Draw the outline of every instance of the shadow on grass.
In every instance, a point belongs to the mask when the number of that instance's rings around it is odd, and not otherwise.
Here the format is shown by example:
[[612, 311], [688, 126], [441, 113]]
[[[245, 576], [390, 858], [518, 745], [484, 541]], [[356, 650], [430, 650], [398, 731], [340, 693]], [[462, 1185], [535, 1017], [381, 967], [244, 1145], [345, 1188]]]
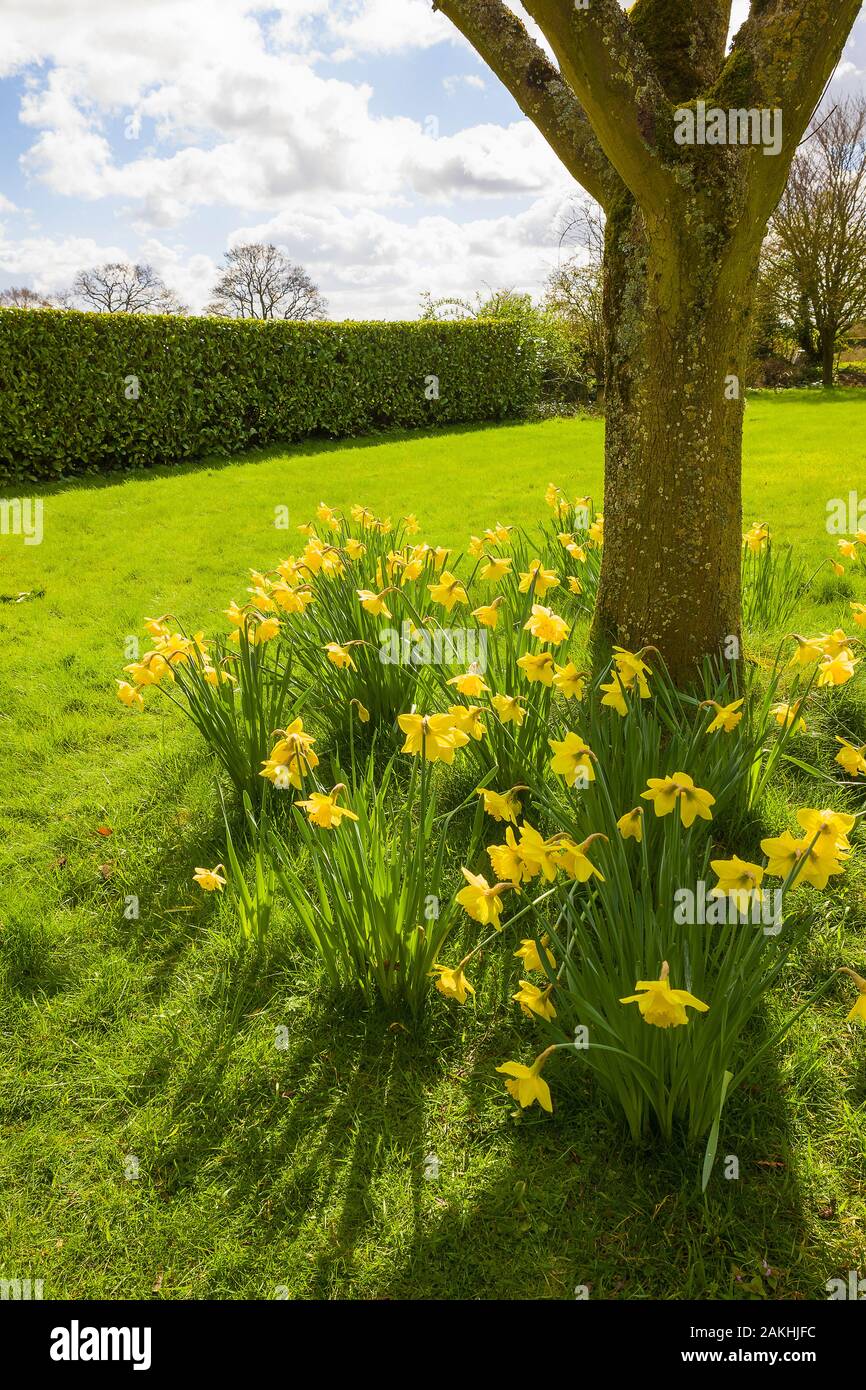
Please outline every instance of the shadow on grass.
[[[251, 465], [279, 460], [306, 459], [348, 450], [363, 449], [475, 433], [485, 430], [512, 429], [539, 422], [520, 418], [472, 422], [414, 429], [390, 429], [342, 438], [312, 437], [299, 441], [280, 442], [230, 455], [207, 455], [200, 458], [137, 468], [116, 468], [109, 471], [67, 476], [55, 482], [26, 481], [27, 495], [38, 497], [55, 496], [66, 492], [100, 490], [136, 481], [145, 482], [153, 478], [182, 477], [202, 472], [220, 471], [242, 463]], [[9, 491], [15, 484], [0, 484], [0, 490]]]

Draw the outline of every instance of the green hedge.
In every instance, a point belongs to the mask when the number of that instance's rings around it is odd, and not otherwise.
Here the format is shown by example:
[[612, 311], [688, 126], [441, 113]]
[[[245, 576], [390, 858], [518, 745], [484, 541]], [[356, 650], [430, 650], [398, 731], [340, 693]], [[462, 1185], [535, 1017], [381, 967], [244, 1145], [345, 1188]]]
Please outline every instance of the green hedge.
[[[411, 427], [500, 419], [524, 414], [537, 398], [538, 370], [534, 354], [517, 325], [509, 323], [290, 323], [7, 309], [0, 311], [0, 476], [2, 480], [58, 478], [96, 468], [143, 467], [215, 454], [231, 455], [252, 447], [317, 435], [344, 436], [388, 426]], [[427, 399], [425, 380], [438, 376], [439, 399]]]

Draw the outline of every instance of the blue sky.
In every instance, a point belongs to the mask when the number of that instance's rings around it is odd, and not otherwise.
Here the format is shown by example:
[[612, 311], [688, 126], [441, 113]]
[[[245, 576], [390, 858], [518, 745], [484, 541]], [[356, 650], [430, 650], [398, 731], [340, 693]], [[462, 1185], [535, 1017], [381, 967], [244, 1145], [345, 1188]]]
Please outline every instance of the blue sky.
[[[557, 258], [558, 228], [578, 190], [499, 83], [429, 0], [288, 0], [261, 6], [249, 0], [51, 0], [2, 0], [0, 13], [0, 287], [22, 283], [47, 292], [68, 286], [78, 269], [110, 259], [148, 260], [194, 310], [206, 304], [223, 252], [234, 240], [273, 240], [309, 269], [327, 296], [333, 317], [415, 317], [421, 292], [471, 294], [477, 287], [506, 285], [539, 293]], [[834, 82], [836, 91], [866, 86], [866, 21], [862, 14]], [[744, 16], [746, 0], [735, 0], [735, 22]]]

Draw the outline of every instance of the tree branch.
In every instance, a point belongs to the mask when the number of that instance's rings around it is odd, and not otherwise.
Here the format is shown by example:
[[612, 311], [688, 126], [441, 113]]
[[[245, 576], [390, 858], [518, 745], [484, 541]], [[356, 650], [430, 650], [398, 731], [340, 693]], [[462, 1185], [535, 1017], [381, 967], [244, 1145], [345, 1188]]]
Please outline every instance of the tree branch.
[[685, 102], [697, 97], [717, 80], [725, 60], [727, 37], [733, 0], [637, 0], [627, 13], [633, 31], [651, 58], [660, 82], [668, 98], [674, 102]]
[[752, 0], [751, 14], [736, 35], [732, 51], [711, 97], [721, 106], [770, 108], [782, 110], [782, 144], [779, 156], [762, 158], [759, 151], [753, 152], [752, 163], [756, 214], [764, 221], [781, 197], [790, 162], [839, 58], [862, 3], [857, 0], [767, 0]]
[[508, 89], [525, 115], [532, 121], [574, 178], [603, 206], [608, 206], [617, 189], [619, 181], [574, 93], [521, 22], [501, 0], [433, 0], [433, 8], [442, 12], [455, 25]]
[[541, 28], [552, 47], [562, 73], [579, 100], [607, 157], [642, 208], [663, 217], [673, 199], [678, 197], [678, 186], [671, 169], [663, 162], [656, 136], [666, 137], [673, 125], [672, 110], [649, 55], [638, 39], [617, 0], [591, 0], [587, 9], [575, 9], [574, 0], [524, 0], [524, 7]]

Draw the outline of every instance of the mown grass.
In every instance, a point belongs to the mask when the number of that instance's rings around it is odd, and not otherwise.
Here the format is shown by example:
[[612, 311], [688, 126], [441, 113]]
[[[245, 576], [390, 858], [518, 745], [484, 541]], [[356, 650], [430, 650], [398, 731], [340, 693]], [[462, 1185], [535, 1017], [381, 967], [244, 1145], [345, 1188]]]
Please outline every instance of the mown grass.
[[[840, 986], [809, 1011], [726, 1112], [720, 1153], [739, 1158], [740, 1179], [725, 1181], [721, 1164], [702, 1198], [695, 1153], [631, 1145], [573, 1060], [558, 1056], [548, 1069], [557, 1107], [552, 1121], [528, 1111], [517, 1121], [493, 1068], [507, 1057], [529, 1057], [538, 1034], [508, 1001], [515, 977], [507, 947], [489, 952], [477, 976], [478, 1006], [461, 1010], [436, 997], [416, 1032], [329, 993], [291, 921], [279, 914], [266, 963], [239, 958], [229, 903], [203, 897], [189, 879], [195, 865], [223, 858], [222, 828], [212, 766], [192, 733], [162, 701], [137, 718], [113, 700], [126, 638], [162, 612], [212, 629], [230, 598], [243, 598], [249, 566], [267, 567], [296, 546], [294, 526], [323, 498], [340, 509], [358, 500], [395, 515], [416, 511], [426, 538], [462, 549], [468, 534], [498, 520], [534, 525], [548, 480], [601, 497], [601, 422], [572, 421], [304, 446], [203, 466], [87, 481], [45, 491], [45, 541], [38, 548], [0, 537], [0, 597], [22, 601], [0, 603], [0, 951], [3, 1052], [1, 1276], [43, 1278], [47, 1297], [142, 1297], [571, 1298], [580, 1283], [600, 1298], [804, 1298], [824, 1296], [825, 1280], [864, 1263], [866, 1066], [862, 1034], [842, 1022], [850, 993]], [[797, 546], [814, 569], [836, 546], [825, 530], [826, 502], [863, 486], [866, 402], [857, 391], [753, 396], [746, 416], [745, 513]], [[864, 871], [853, 862], [838, 893], [816, 896], [815, 935], [768, 1006], [765, 1029], [839, 963], [866, 971]], [[850, 626], [847, 598], [866, 599], [866, 576], [852, 567], [840, 581], [824, 568], [796, 619], [808, 632]], [[790, 771], [761, 808], [764, 826], [782, 828], [793, 804], [816, 804], [814, 786]], [[837, 716], [866, 742], [866, 703], [852, 687]], [[830, 769], [832, 728], [818, 719], [802, 747]], [[289, 506], [292, 530], [274, 531], [275, 507]], [[141, 903], [138, 920], [123, 915], [131, 894]], [[764, 633], [756, 644], [767, 655], [775, 637]]]

